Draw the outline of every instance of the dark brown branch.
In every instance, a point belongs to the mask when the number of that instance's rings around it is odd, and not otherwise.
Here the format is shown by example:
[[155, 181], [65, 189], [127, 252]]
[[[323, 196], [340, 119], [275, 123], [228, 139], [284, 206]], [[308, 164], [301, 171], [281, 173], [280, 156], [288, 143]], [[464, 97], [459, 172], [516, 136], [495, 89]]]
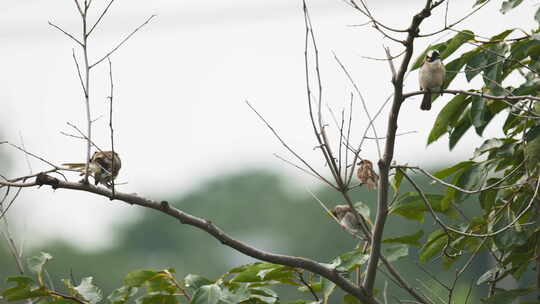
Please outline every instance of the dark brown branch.
[[407, 50], [405, 54], [393, 83], [394, 87], [394, 97], [388, 121], [387, 135], [384, 156], [378, 163], [380, 176], [377, 207], [377, 213], [371, 241], [372, 247], [363, 286], [370, 295], [373, 291], [378, 263], [381, 253], [381, 244], [388, 211], [389, 172], [395, 148], [395, 138], [397, 130], [397, 124], [400, 108], [403, 102], [403, 81], [413, 54], [414, 46], [414, 40], [418, 34], [419, 27], [423, 20], [431, 15], [431, 10], [442, 3], [440, 1], [433, 4], [431, 0], [427, 0], [422, 11], [415, 15], [408, 29], [408, 33], [407, 38], [404, 44]]
[[298, 273], [298, 278], [301, 283], [308, 288], [308, 289], [315, 299], [316, 302], [319, 302], [319, 298], [314, 290], [311, 285], [307, 282], [305, 280], [302, 273]]
[[67, 295], [54, 291], [49, 291], [49, 294], [59, 297], [63, 298], [64, 299], [70, 300], [80, 304], [89, 304], [89, 303], [78, 298], [73, 296]]
[[78, 0], [74, 0], [74, 1], [76, 5], [77, 9], [81, 16], [85, 15], [84, 14], [79, 3], [78, 4]]

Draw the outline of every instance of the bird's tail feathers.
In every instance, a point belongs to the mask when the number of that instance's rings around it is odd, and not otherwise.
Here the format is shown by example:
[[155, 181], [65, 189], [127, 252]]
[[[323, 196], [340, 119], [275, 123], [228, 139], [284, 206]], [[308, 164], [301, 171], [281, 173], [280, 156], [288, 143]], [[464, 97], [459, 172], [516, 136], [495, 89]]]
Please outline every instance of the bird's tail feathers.
[[431, 93], [427, 93], [425, 94], [424, 94], [421, 105], [421, 110], [423, 110], [427, 111], [431, 109], [432, 98]]

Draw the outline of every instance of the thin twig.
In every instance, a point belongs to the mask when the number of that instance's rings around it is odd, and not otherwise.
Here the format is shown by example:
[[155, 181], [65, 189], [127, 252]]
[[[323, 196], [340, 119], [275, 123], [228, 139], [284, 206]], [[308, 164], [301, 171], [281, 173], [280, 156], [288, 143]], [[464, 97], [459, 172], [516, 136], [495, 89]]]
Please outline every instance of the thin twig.
[[81, 72], [80, 67], [77, 60], [74, 49], [72, 49], [72, 57], [76, 66], [78, 76], [81, 86], [82, 89], [85, 96], [86, 96], [87, 90], [84, 83]]
[[[434, 176], [430, 173], [423, 169], [419, 167], [405, 167], [410, 169], [419, 171], [428, 177], [437, 182], [445, 186], [467, 194], [474, 194], [486, 191], [494, 188], [506, 180], [519, 170], [523, 166], [524, 160], [510, 172], [503, 177], [498, 181], [488, 186], [479, 188], [480, 189], [472, 190], [464, 189], [453, 184], [447, 182]], [[406, 168], [404, 167], [397, 166], [393, 168]]]
[[102, 12], [97, 20], [94, 24], [90, 29], [88, 32], [88, 35], [90, 35], [100, 22], [105, 15], [112, 4], [115, 0], [111, 0], [106, 7]]
[[[32, 174], [33, 171], [32, 168], [29, 158], [27, 154], [23, 154], [25, 155], [25, 160], [27, 164], [29, 170], [29, 174]], [[21, 144], [21, 147], [26, 150], [26, 149], [23, 138], [21, 132], [19, 132], [19, 136]]]
[[49, 21], [48, 24], [53, 27], [60, 31], [67, 36], [76, 42], [79, 46], [83, 46], [83, 43], [77, 39], [71, 34], [67, 32], [60, 27], [53, 23]]
[[60, 169], [61, 168], [57, 166], [41, 157], [26, 150], [25, 149], [18, 146], [7, 141], [3, 141], [5, 142], [0, 142], [0, 144], [7, 144], [19, 150], [24, 153], [37, 159], [51, 166], [56, 169]]
[[320, 300], [316, 293], [310, 284], [306, 282], [304, 278], [302, 273], [298, 273], [298, 278], [301, 283], [308, 288], [308, 289], [315, 299], [316, 302], [319, 302]]
[[118, 44], [110, 51], [103, 56], [103, 57], [92, 64], [88, 67], [92, 68], [94, 67], [111, 55], [120, 47], [127, 41], [138, 31], [147, 24], [155, 17], [158, 15], [151, 15], [149, 18], [138, 27], [129, 34]]
[[[360, 98], [363, 109], [370, 122], [374, 121], [371, 116], [369, 111], [367, 107], [367, 104], [360, 90], [347, 69], [340, 60], [335, 53], [333, 54], [334, 58], [343, 71], [355, 90], [357, 94]], [[369, 127], [371, 128], [373, 133], [376, 138], [378, 137], [376, 129], [373, 123], [370, 123]], [[380, 146], [378, 141], [376, 141], [377, 149], [379, 158], [383, 157], [382, 156]]]
[[64, 299], [70, 300], [80, 304], [89, 304], [89, 302], [84, 301], [74, 296], [67, 295], [60, 293], [56, 291], [51, 290], [48, 292], [52, 295], [63, 298]]
[[[116, 161], [114, 161], [115, 150], [114, 145], [114, 139], [113, 116], [113, 110], [114, 90], [114, 86], [112, 68], [112, 62], [108, 56], [107, 58], [109, 65], [110, 94], [109, 99], [110, 103], [109, 120], [111, 147], [112, 154], [111, 155], [111, 172], [115, 172]], [[113, 177], [111, 180], [113, 197], [115, 193], [115, 180]], [[110, 5], [115, 0], [111, 0], [108, 7], [105, 11], [107, 10]]]

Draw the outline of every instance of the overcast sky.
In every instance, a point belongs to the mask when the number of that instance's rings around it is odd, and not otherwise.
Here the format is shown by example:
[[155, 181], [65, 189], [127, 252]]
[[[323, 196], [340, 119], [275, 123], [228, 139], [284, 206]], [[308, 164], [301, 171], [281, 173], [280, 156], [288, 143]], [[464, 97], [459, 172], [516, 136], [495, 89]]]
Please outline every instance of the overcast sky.
[[[115, 147], [122, 157], [123, 165], [118, 181], [126, 183], [119, 189], [157, 199], [186, 191], [205, 180], [225, 172], [265, 166], [282, 172], [300, 185], [317, 186], [309, 178], [275, 158], [273, 152], [291, 158], [244, 102], [248, 99], [281, 134], [285, 140], [319, 170], [327, 170], [318, 152], [313, 150], [315, 143], [307, 116], [303, 59], [304, 29], [300, 0], [185, 0], [125, 1], [117, 0], [90, 42], [90, 56], [96, 60], [153, 13], [158, 16], [111, 57], [115, 82]], [[61, 131], [73, 133], [67, 121], [85, 129], [85, 115], [82, 94], [71, 55], [73, 47], [79, 57], [81, 51], [66, 37], [46, 24], [50, 21], [77, 35], [81, 29], [73, 1], [1, 0], [0, 5], [0, 122], [1, 138], [20, 145], [22, 137], [28, 150], [56, 163], [80, 161], [85, 157], [85, 144], [79, 140], [61, 135]], [[394, 55], [400, 51], [399, 47], [383, 39], [369, 27], [352, 27], [367, 21], [340, 0], [311, 0], [310, 5], [320, 51], [325, 103], [339, 113], [348, 103], [352, 88], [331, 56], [334, 51], [349, 69], [357, 82], [372, 114], [379, 108], [391, 91], [388, 64], [362, 57], [384, 57], [382, 44], [390, 46]], [[64, 237], [87, 249], [109, 245], [115, 235], [109, 232], [116, 224], [130, 220], [135, 208], [82, 193], [44, 189], [25, 190], [12, 210], [17, 216], [17, 235], [33, 240], [50, 236]], [[441, 161], [452, 162], [472, 155], [472, 147], [483, 140], [471, 133], [451, 154], [447, 150], [447, 138], [426, 148], [425, 141], [437, 114], [447, 98], [438, 100], [430, 112], [419, 112], [419, 97], [403, 105], [399, 124], [400, 132], [417, 132], [399, 138], [395, 158], [400, 163], [431, 165]], [[535, 26], [531, 17], [536, 9], [529, 2], [504, 17], [498, 13], [499, 1], [492, 1], [488, 8], [457, 28], [470, 29], [483, 36], [491, 36], [511, 26], [529, 30]], [[108, 77], [107, 64], [95, 68], [92, 80], [92, 106], [94, 122], [94, 140], [104, 148], [110, 146], [107, 115]], [[417, 12], [423, 1], [371, 1], [373, 13], [381, 20], [397, 28], [406, 28], [413, 13]], [[29, 172], [23, 154], [2, 145], [2, 152], [7, 152], [12, 162], [10, 176], [18, 176]], [[450, 1], [449, 20], [455, 20], [470, 10], [473, 1]], [[358, 137], [368, 123], [359, 103], [355, 100], [354, 111], [355, 131]], [[420, 30], [427, 31], [440, 28], [444, 23], [442, 7]], [[415, 58], [428, 44], [446, 40], [450, 35], [417, 41]], [[374, 160], [378, 158], [375, 142], [371, 141], [364, 147], [362, 157]], [[406, 79], [406, 90], [418, 90], [417, 75], [415, 71]], [[385, 133], [386, 119], [384, 114], [376, 123], [380, 135]], [[36, 172], [49, 167], [32, 159], [32, 170]], [[459, 80], [452, 85], [465, 90], [471, 86]], [[496, 134], [496, 127], [487, 128], [487, 135]], [[102, 7], [106, 1], [94, 0], [95, 6]]]

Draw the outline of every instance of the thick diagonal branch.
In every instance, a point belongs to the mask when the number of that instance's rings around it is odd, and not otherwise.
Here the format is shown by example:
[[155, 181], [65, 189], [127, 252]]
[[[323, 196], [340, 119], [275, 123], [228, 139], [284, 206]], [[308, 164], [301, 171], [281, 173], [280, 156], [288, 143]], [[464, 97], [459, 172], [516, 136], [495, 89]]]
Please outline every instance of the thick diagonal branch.
[[36, 177], [36, 185], [48, 185], [55, 189], [68, 189], [93, 193], [105, 197], [122, 201], [129, 204], [154, 209], [177, 219], [182, 223], [196, 227], [206, 232], [211, 235], [223, 244], [251, 257], [276, 264], [283, 265], [305, 269], [328, 279], [347, 292], [358, 298], [362, 303], [371, 304], [376, 304], [380, 302], [368, 295], [362, 287], [358, 287], [340, 275], [336, 269], [330, 268], [310, 259], [267, 252], [248, 245], [231, 237], [209, 220], [194, 216], [180, 210], [170, 205], [165, 201], [160, 202], [132, 194], [123, 193], [116, 191], [114, 195], [111, 190], [101, 187], [96, 187], [90, 184], [69, 182], [63, 181], [45, 174], [41, 174]]

